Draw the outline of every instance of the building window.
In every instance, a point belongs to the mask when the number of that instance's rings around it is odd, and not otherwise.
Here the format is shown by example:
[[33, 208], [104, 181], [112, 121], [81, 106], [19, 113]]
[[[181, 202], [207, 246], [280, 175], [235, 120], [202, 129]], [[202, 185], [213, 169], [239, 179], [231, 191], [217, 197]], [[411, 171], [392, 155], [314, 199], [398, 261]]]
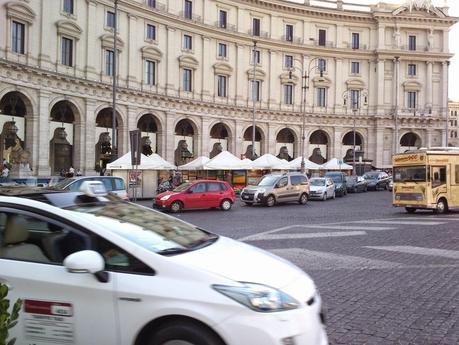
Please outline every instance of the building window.
[[284, 84], [284, 103], [290, 105], [294, 104], [293, 103], [293, 85], [291, 84]]
[[351, 90], [350, 93], [351, 98], [350, 96], [351, 105], [350, 103], [351, 109], [355, 110], [359, 108], [360, 100], [360, 90]]
[[317, 88], [317, 106], [320, 107], [326, 107], [326, 88]]
[[188, 50], [192, 50], [192, 36], [188, 35], [184, 35], [183, 46], [183, 48]]
[[358, 62], [351, 62], [351, 73], [354, 74], [359, 74], [360, 72], [360, 63]]
[[359, 33], [352, 33], [352, 49], [359, 49]]
[[294, 28], [293, 25], [287, 24], [285, 27], [285, 37], [286, 41], [292, 42], [293, 40], [293, 32]]
[[250, 86], [251, 84], [252, 101], [256, 101], [257, 102], [261, 100], [261, 82], [258, 80], [253, 81], [252, 79]]
[[285, 55], [284, 60], [284, 67], [289, 69], [292, 68], [293, 68], [293, 56], [291, 55]]
[[219, 21], [218, 26], [221, 28], [227, 28], [227, 12], [223, 10], [220, 10], [219, 13]]
[[145, 63], [145, 83], [149, 85], [155, 85], [156, 83], [156, 64], [154, 61], [146, 60]]
[[410, 51], [415, 51], [416, 49], [416, 36], [412, 35], [410, 35], [409, 38], [409, 47], [408, 47]]
[[156, 27], [154, 25], [148, 24], [146, 26], [146, 36], [147, 40], [156, 40]]
[[192, 5], [192, 1], [188, 0], [185, 0], [184, 5], [184, 17], [187, 19], [192, 19], [193, 14]]
[[409, 109], [415, 109], [417, 104], [417, 92], [413, 91], [409, 91], [411, 92], [407, 92], [407, 105]]
[[63, 3], [63, 11], [68, 14], [73, 14], [74, 12], [74, 1], [72, 0], [64, 0]]
[[318, 59], [317, 64], [317, 68], [318, 66], [319, 71], [325, 72], [326, 70], [326, 60], [322, 58]]
[[61, 50], [62, 54], [61, 59], [61, 63], [64, 65], [71, 67], [73, 66], [73, 40], [63, 37], [61, 41]]
[[193, 91], [192, 90], [192, 70], [190, 69], [184, 69], [183, 72], [183, 90], [189, 92]]
[[253, 18], [252, 21], [252, 35], [255, 36], [260, 36], [260, 19], [256, 18]]
[[108, 76], [114, 76], [114, 51], [112, 50], [107, 50], [109, 49], [105, 50], [105, 74]]
[[227, 97], [227, 77], [222, 75], [218, 75], [217, 78], [217, 93], [218, 97]]
[[25, 24], [14, 21], [12, 23], [12, 51], [19, 54], [24, 54], [25, 52]]
[[222, 58], [226, 58], [227, 56], [227, 45], [223, 43], [219, 43], [218, 46], [218, 56]]
[[325, 46], [326, 44], [326, 30], [322, 29], [319, 29], [319, 46]]
[[416, 76], [416, 64], [408, 64], [408, 75], [411, 76]]
[[147, 0], [147, 5], [152, 8], [156, 8], [156, 0]]
[[252, 50], [252, 64], [257, 63], [255, 64], [260, 64], [261, 60], [261, 55], [259, 50]]

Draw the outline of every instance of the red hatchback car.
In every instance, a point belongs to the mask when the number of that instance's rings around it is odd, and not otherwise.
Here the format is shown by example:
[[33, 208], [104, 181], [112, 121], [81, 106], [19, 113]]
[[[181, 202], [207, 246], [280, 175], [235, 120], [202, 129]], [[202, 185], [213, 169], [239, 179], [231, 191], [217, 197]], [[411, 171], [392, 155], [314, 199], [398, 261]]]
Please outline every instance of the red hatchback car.
[[231, 186], [226, 181], [204, 180], [198, 180], [182, 184], [172, 191], [165, 192], [157, 195], [153, 201], [153, 207], [157, 209], [170, 211], [174, 213], [178, 212], [183, 209], [204, 208], [219, 208], [225, 211], [230, 210], [235, 200], [235, 194]]

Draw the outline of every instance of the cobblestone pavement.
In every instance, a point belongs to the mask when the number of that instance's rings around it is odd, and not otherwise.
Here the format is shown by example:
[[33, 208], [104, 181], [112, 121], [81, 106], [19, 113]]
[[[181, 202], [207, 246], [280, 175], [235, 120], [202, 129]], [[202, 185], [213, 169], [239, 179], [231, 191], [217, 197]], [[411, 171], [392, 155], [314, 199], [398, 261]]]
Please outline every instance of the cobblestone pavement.
[[436, 216], [429, 212], [419, 212], [411, 216], [391, 206], [389, 192], [371, 192], [359, 194], [353, 194], [325, 202], [309, 202], [307, 206], [294, 205], [281, 205], [271, 208], [242, 206], [237, 203], [231, 212], [211, 211], [187, 211], [177, 217], [220, 234], [241, 240], [270, 251], [293, 262], [310, 274], [315, 281], [323, 298], [327, 316], [327, 330], [331, 344], [376, 344], [459, 345], [459, 212]]

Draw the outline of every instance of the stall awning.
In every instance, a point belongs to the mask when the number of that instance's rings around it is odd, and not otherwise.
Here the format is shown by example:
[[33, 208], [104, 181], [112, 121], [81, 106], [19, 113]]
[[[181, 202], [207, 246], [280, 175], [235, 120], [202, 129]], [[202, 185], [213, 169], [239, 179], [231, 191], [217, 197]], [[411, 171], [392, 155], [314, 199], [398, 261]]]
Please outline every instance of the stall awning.
[[333, 158], [328, 161], [321, 166], [321, 169], [326, 170], [353, 170], [353, 167], [341, 161], [340, 162], [337, 158]]
[[[305, 169], [308, 170], [320, 170], [321, 168], [321, 166], [313, 162], [306, 158], [304, 158], [305, 165]], [[300, 156], [288, 163], [291, 170], [292, 169], [298, 170], [302, 168], [301, 167], [302, 157]]]
[[182, 165], [178, 167], [178, 170], [204, 170], [204, 165], [211, 160], [208, 157], [204, 156], [199, 156], [199, 157], [192, 161], [186, 164]]
[[246, 170], [251, 168], [248, 162], [243, 161], [227, 151], [223, 151], [213, 158], [204, 165], [204, 170]]
[[251, 169], [258, 169], [262, 170], [269, 169], [277, 169], [281, 170], [284, 169], [288, 169], [290, 168], [288, 162], [284, 160], [282, 160], [273, 155], [268, 153], [263, 155], [252, 162], [252, 166]]
[[[142, 170], [170, 170], [177, 169], [175, 165], [171, 164], [165, 160], [157, 154], [153, 154], [149, 156], [141, 155], [141, 164], [137, 166], [137, 169]], [[107, 170], [130, 170], [135, 168], [131, 164], [131, 153], [129, 152], [124, 155], [111, 163], [107, 164]]]

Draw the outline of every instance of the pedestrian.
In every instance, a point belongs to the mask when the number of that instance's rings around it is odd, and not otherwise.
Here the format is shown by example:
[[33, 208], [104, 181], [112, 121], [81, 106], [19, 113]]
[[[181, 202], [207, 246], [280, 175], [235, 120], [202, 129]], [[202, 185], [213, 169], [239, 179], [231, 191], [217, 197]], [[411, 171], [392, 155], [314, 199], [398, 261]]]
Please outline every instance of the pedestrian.
[[61, 177], [66, 177], [66, 173], [65, 169], [61, 169], [60, 174]]
[[8, 165], [4, 165], [4, 167], [1, 174], [1, 178], [2, 182], [6, 182], [8, 178], [9, 174], [9, 170], [7, 166]]
[[106, 172], [106, 168], [104, 166], [100, 171], [100, 176], [105, 176]]
[[79, 168], [78, 170], [77, 168], [76, 172], [76, 176], [82, 176], [82, 174]]
[[69, 177], [74, 177], [75, 173], [75, 169], [71, 166], [70, 165], [69, 172]]

